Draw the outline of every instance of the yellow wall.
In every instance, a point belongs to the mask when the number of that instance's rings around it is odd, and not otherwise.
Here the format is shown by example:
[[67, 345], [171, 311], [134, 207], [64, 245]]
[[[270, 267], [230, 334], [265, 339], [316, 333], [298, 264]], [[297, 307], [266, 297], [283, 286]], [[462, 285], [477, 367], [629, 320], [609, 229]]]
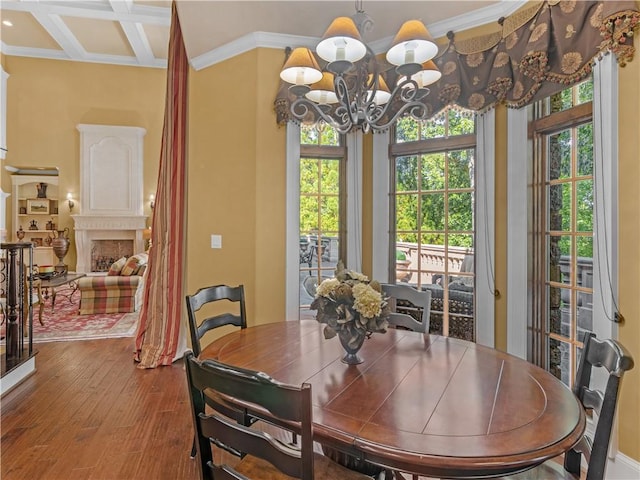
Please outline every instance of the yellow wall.
[[640, 59], [636, 58], [633, 62], [619, 69], [619, 187], [618, 195], [619, 209], [619, 279], [619, 308], [626, 321], [619, 327], [619, 339], [633, 355], [637, 366], [627, 374], [623, 380], [620, 402], [620, 434], [620, 451], [640, 462], [640, 257], [640, 249], [638, 245], [640, 237], [640, 163], [639, 159], [640, 143]]
[[[166, 79], [165, 70], [135, 67], [119, 66], [8, 56], [2, 56], [3, 66], [8, 75], [7, 116], [7, 137], [8, 153], [2, 162], [1, 185], [4, 192], [11, 192], [11, 180], [4, 166], [36, 166], [59, 167], [59, 196], [64, 197], [71, 191], [75, 199], [79, 198], [80, 137], [75, 125], [82, 124], [95, 124], [137, 126], [147, 129], [144, 139], [144, 198], [156, 190], [156, 184], [162, 128]], [[73, 231], [73, 223], [66, 205], [60, 204], [58, 226]], [[75, 242], [72, 235], [71, 247], [64, 262], [74, 269], [76, 262]], [[12, 225], [11, 206], [7, 203], [7, 232], [13, 232], [17, 227]], [[150, 215], [149, 204], [145, 203], [145, 215]], [[72, 212], [78, 213], [79, 201]]]
[[[273, 106], [283, 54], [276, 50], [258, 49], [190, 74], [188, 175], [187, 292], [193, 292], [202, 286], [223, 283], [245, 285], [250, 323], [255, 324], [284, 319], [285, 214], [285, 129], [276, 125]], [[9, 155], [3, 165], [44, 165], [60, 167], [61, 192], [78, 190], [79, 137], [74, 125], [81, 123], [136, 125], [147, 129], [145, 140], [145, 193], [154, 191], [164, 103], [164, 72], [159, 70], [4, 57], [5, 70], [9, 73], [8, 128]], [[640, 275], [640, 249], [636, 246], [640, 233], [640, 167], [638, 163], [640, 106], [640, 58], [620, 70], [620, 245], [620, 307], [628, 322], [620, 327], [620, 339], [640, 363], [640, 297], [637, 292]], [[502, 295], [496, 302], [496, 347], [506, 348], [506, 110], [500, 107], [496, 113], [496, 284]], [[640, 462], [638, 411], [640, 386], [640, 368], [636, 367], [624, 380], [620, 405], [620, 450]], [[373, 215], [365, 201], [371, 198], [371, 143], [365, 139], [364, 206], [365, 233]], [[371, 239], [363, 238], [364, 270], [371, 266]], [[222, 234], [222, 250], [210, 249], [210, 234]], [[71, 221], [61, 208], [62, 226], [71, 226]], [[10, 191], [7, 175], [3, 171], [2, 188]]]
[[[273, 101], [278, 85], [278, 74], [284, 54], [276, 50], [262, 49], [249, 52], [198, 72], [191, 72], [190, 83], [188, 179], [188, 221], [187, 292], [193, 292], [202, 286], [223, 283], [231, 285], [244, 284], [248, 322], [254, 324], [283, 320], [285, 312], [283, 289], [285, 278], [285, 129], [276, 125], [273, 109]], [[222, 249], [210, 249], [210, 234], [222, 234]]]

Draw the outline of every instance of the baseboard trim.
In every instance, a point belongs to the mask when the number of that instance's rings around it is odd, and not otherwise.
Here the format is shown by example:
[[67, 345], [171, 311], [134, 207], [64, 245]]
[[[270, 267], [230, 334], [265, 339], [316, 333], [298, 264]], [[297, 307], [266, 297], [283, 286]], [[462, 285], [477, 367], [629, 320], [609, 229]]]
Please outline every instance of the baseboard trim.
[[607, 464], [606, 475], [606, 480], [636, 480], [640, 479], [640, 462], [637, 461], [619, 452], [618, 452], [614, 459], [610, 459]]
[[0, 379], [0, 397], [3, 396], [17, 386], [36, 371], [35, 360], [35, 355], [30, 358], [7, 374]]

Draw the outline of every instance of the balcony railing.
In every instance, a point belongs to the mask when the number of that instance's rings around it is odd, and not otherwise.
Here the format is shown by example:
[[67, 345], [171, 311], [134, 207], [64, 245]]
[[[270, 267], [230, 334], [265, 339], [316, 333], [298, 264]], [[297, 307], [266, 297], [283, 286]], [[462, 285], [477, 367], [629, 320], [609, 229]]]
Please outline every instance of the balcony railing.
[[32, 334], [32, 305], [33, 291], [29, 272], [33, 272], [33, 245], [29, 243], [2, 243], [0, 253], [0, 321], [2, 325], [2, 340], [4, 348], [1, 357], [1, 376], [3, 377], [30, 359], [33, 355]]

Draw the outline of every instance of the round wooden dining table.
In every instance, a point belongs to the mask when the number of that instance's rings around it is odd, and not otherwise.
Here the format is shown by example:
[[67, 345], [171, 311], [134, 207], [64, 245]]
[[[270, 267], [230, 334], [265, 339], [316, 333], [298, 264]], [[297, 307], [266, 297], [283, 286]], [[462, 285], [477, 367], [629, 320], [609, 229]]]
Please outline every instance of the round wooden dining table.
[[205, 348], [199, 358], [212, 358], [231, 365], [262, 371], [279, 381], [299, 385], [304, 382], [312, 384], [314, 440], [362, 460], [395, 470], [435, 477], [454, 478], [477, 478], [503, 475], [527, 469], [570, 449], [582, 436], [586, 422], [584, 412], [569, 388], [545, 370], [509, 354], [462, 340], [395, 329], [373, 334], [364, 343], [359, 355], [364, 361], [358, 365], [347, 365], [340, 361], [344, 353], [338, 338], [324, 339], [323, 326], [312, 320], [271, 323], [242, 329], [219, 338]]

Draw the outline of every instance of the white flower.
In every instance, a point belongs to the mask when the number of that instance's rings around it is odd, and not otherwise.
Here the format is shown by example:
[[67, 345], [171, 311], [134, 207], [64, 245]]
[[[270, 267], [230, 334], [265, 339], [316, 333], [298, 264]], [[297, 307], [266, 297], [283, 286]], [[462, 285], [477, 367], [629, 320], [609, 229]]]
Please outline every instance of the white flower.
[[381, 312], [381, 304], [382, 298], [380, 293], [376, 291], [367, 284], [359, 283], [353, 287], [354, 304], [353, 307], [357, 311], [365, 318], [371, 318], [379, 316]]
[[334, 278], [330, 278], [325, 280], [320, 283], [317, 288], [316, 293], [319, 296], [329, 297], [336, 289], [341, 283], [338, 279]]
[[349, 276], [353, 279], [362, 282], [368, 282], [369, 280], [367, 276], [359, 272], [353, 271], [349, 271]]

